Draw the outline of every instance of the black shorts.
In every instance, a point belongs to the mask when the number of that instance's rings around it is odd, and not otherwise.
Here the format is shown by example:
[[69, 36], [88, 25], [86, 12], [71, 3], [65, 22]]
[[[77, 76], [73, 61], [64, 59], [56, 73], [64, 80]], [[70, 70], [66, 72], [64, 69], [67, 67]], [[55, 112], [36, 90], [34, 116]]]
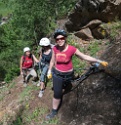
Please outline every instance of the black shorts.
[[71, 84], [71, 80], [73, 79], [74, 74], [73, 70], [72, 72], [65, 72], [63, 73], [58, 71], [54, 69], [53, 72], [53, 86], [54, 94], [54, 98], [59, 99], [61, 99], [63, 92], [62, 94], [62, 90], [66, 88], [68, 85], [69, 84]]

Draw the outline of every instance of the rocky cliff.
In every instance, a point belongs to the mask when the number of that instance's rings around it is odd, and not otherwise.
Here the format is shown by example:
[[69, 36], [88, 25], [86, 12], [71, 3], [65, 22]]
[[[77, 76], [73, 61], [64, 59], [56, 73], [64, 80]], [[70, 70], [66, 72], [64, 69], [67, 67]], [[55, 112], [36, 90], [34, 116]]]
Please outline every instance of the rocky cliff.
[[116, 39], [117, 40], [113, 41], [102, 56], [102, 59], [106, 60], [109, 62], [109, 66], [105, 69], [107, 71], [101, 73], [95, 74], [91, 76], [83, 82], [80, 85], [75, 91], [73, 91], [65, 96], [64, 97], [63, 105], [61, 109], [60, 114], [61, 119], [70, 125], [120, 125], [121, 123], [120, 116], [121, 118], [121, 67], [121, 39], [120, 34]]
[[[100, 24], [105, 23], [112, 21], [114, 21], [116, 19], [121, 19], [121, 0], [79, 0], [75, 6], [75, 8], [68, 16], [68, 20], [65, 25], [66, 29], [70, 32], [79, 31], [79, 33], [75, 34], [79, 37], [85, 39], [82, 34], [84, 34], [85, 37], [85, 31], [87, 35], [88, 33], [89, 35], [90, 36], [86, 36], [86, 39], [94, 38], [98, 36], [93, 35], [97, 32], [100, 32], [105, 29], [101, 29], [100, 31]], [[99, 36], [99, 40], [101, 38], [105, 38], [103, 36]], [[91, 26], [87, 24], [90, 24], [90, 22], [91, 22]], [[83, 31], [80, 30], [83, 29]], [[80, 34], [81, 31], [81, 36]], [[93, 25], [94, 24], [96, 25]], [[87, 30], [84, 30], [85, 29]]]

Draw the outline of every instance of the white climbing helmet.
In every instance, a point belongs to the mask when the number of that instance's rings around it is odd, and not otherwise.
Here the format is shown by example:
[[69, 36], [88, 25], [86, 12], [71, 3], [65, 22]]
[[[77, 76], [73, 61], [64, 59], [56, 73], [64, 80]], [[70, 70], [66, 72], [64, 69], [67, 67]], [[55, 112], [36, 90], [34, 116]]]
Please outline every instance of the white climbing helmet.
[[50, 40], [47, 38], [42, 38], [40, 41], [39, 45], [42, 46], [46, 46], [50, 45]]
[[30, 48], [29, 47], [25, 47], [23, 50], [23, 52], [25, 52], [30, 51]]

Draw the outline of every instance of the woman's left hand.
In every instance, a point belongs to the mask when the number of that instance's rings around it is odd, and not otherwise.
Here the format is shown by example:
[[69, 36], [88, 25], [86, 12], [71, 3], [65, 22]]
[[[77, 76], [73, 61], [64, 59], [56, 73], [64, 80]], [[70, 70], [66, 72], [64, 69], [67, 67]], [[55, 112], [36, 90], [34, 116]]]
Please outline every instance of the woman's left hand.
[[101, 65], [105, 67], [109, 66], [108, 65], [108, 62], [104, 61], [100, 62]]
[[108, 62], [100, 60], [97, 60], [98, 63], [105, 67], [109, 66], [108, 65]]

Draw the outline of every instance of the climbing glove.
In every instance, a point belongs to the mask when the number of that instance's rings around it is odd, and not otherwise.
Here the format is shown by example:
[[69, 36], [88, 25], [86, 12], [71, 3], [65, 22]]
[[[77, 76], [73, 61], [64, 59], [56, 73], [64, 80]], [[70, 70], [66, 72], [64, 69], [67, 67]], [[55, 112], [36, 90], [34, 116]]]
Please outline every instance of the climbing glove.
[[48, 70], [47, 74], [47, 78], [50, 79], [52, 78], [52, 74], [51, 70]]
[[99, 62], [102, 66], [107, 67], [108, 66], [108, 62], [104, 61], [98, 60], [98, 64]]
[[104, 61], [103, 60], [100, 64], [105, 67], [107, 67], [108, 66], [108, 62]]

